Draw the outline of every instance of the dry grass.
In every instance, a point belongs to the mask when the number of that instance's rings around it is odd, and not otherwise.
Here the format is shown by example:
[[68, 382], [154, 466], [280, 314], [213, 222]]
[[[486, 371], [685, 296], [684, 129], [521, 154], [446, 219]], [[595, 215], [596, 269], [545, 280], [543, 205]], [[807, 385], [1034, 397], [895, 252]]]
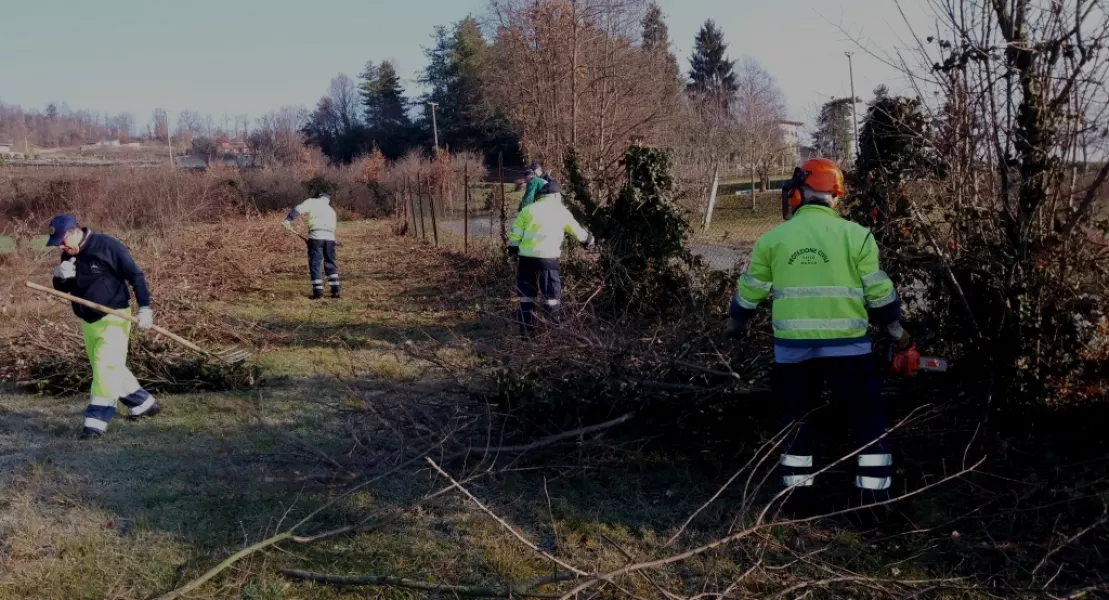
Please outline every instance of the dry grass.
[[[150, 422], [117, 423], [97, 445], [80, 445], [73, 439], [85, 395], [48, 398], [0, 390], [0, 569], [0, 598], [35, 599], [149, 598], [178, 587], [235, 551], [291, 525], [328, 501], [339, 500], [305, 527], [306, 535], [360, 522], [375, 525], [374, 530], [335, 536], [312, 544], [284, 543], [242, 561], [187, 597], [200, 599], [325, 600], [354, 597], [415, 598], [429, 595], [395, 588], [354, 591], [282, 578], [278, 570], [292, 567], [342, 575], [389, 575], [451, 584], [492, 585], [551, 574], [553, 567], [455, 491], [424, 500], [449, 484], [420, 462], [340, 499], [340, 494], [364, 478], [383, 474], [426, 451], [483, 503], [540, 548], [574, 565], [601, 571], [708, 543], [735, 525], [736, 507], [765, 495], [746, 496], [735, 485], [698, 516], [673, 548], [663, 545], [754, 451], [757, 445], [722, 447], [709, 458], [689, 458], [688, 453], [640, 451], [645, 440], [635, 435], [582, 435], [539, 452], [483, 456], [484, 447], [529, 442], [496, 406], [464, 390], [482, 390], [497, 359], [517, 353], [516, 366], [563, 378], [563, 389], [592, 374], [572, 362], [596, 365], [619, 353], [553, 337], [562, 351], [546, 359], [511, 340], [511, 273], [493, 254], [437, 252], [428, 243], [392, 236], [386, 222], [342, 222], [339, 264], [345, 284], [343, 301], [309, 302], [302, 242], [276, 228], [279, 214], [198, 226], [147, 239], [125, 235], [165, 303], [156, 314], [183, 327], [217, 320], [228, 328], [212, 340], [257, 339], [266, 386], [250, 392], [164, 395], [166, 412]], [[990, 475], [922, 499], [909, 509], [919, 532], [890, 535], [854, 530], [841, 518], [806, 526], [778, 526], [672, 566], [621, 579], [601, 597], [663, 597], [660, 587], [687, 598], [731, 588], [736, 597], [767, 597], [802, 585], [789, 595], [895, 597], [929, 588], [903, 580], [935, 581], [977, 569], [993, 574], [1005, 556], [1026, 570], [1087, 525], [1068, 512], [1049, 544], [1013, 538], [990, 542], [1003, 515], [951, 523], [952, 507], [1005, 497]], [[928, 425], [909, 430], [899, 442], [899, 478], [915, 487], [950, 473], [973, 431], [931, 430]], [[1065, 573], [1049, 589], [1068, 593], [1095, 581], [1096, 547], [1105, 531], [1094, 529], [1085, 545], [1061, 549], [1048, 562]], [[40, 301], [14, 286], [1, 290], [8, 327], [54, 319], [62, 329], [76, 325], [60, 303], [43, 310]], [[52, 256], [21, 251], [4, 265], [4, 282], [44, 274]], [[757, 439], [751, 401], [732, 399], [725, 426], [747, 430]], [[940, 586], [931, 592], [949, 597], [987, 597], [969, 585], [967, 589]], [[1016, 575], [988, 591], [1001, 596], [1025, 582]], [[570, 300], [590, 294], [568, 276]], [[702, 386], [709, 378], [654, 372]], [[532, 424], [550, 434], [562, 426], [552, 422]], [[1053, 500], [1036, 496], [1023, 499], [1034, 508]], [[83, 356], [68, 349], [61, 353], [77, 365]], [[836, 575], [864, 578], [819, 584]]]

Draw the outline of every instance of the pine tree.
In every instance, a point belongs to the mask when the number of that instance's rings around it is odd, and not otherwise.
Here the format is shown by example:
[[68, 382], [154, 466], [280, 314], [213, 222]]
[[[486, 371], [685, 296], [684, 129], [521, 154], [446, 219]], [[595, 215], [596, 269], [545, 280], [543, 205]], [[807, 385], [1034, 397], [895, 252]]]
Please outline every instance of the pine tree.
[[642, 42], [644, 51], [657, 55], [666, 61], [668, 69], [676, 86], [680, 87], [682, 83], [680, 70], [675, 56], [670, 50], [670, 44], [668, 28], [663, 19], [662, 10], [652, 1], [642, 22]]
[[851, 99], [846, 98], [829, 101], [822, 106], [817, 122], [817, 130], [813, 136], [813, 145], [821, 156], [834, 160], [842, 165], [850, 155], [850, 149], [854, 137], [851, 124]]
[[376, 144], [387, 157], [394, 158], [401, 156], [414, 141], [414, 132], [411, 120], [408, 114], [408, 102], [394, 65], [389, 61], [384, 61], [379, 64], [369, 61], [359, 78], [361, 81], [358, 87], [364, 113], [365, 128], [361, 133], [356, 153], [367, 153]]
[[723, 108], [727, 108], [731, 103], [738, 88], [734, 67], [735, 61], [729, 60], [726, 54], [727, 47], [722, 30], [717, 27], [713, 20], [708, 19], [695, 38], [695, 49], [691, 58], [690, 83], [687, 89], [696, 97], [719, 104]]
[[[455, 69], [451, 59], [453, 48], [453, 40], [446, 26], [436, 26], [434, 36], [435, 44], [424, 51], [429, 63], [419, 78], [419, 82], [428, 87], [429, 91], [422, 97], [422, 103], [433, 102], [437, 104], [437, 120], [441, 131], [446, 137], [453, 128], [457, 115], [455, 98], [451, 94], [455, 76]], [[425, 126], [431, 128], [430, 114], [427, 115]]]
[[394, 65], [389, 61], [384, 61], [376, 67], [372, 62], [367, 63], [366, 70], [359, 76], [363, 81], [359, 86], [365, 112], [365, 121], [372, 129], [385, 130], [394, 130], [409, 127], [411, 123], [407, 111], [408, 102], [404, 95], [404, 91]]
[[[425, 49], [428, 63], [419, 80], [430, 89], [421, 99], [425, 102], [437, 102], [436, 114], [440, 143], [455, 149], [483, 149], [488, 156], [496, 156], [498, 151], [510, 151], [518, 145], [503, 116], [492, 113], [481, 77], [488, 61], [490, 48], [475, 18], [466, 17], [449, 28], [436, 26], [433, 47]], [[430, 139], [432, 124], [429, 110], [421, 124], [421, 133]]]

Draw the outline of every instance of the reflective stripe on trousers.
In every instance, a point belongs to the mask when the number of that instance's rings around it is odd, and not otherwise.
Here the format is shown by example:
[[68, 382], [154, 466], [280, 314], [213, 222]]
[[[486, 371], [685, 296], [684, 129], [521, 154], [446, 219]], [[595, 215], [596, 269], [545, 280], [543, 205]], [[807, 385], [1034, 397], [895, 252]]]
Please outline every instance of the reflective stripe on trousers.
[[[130, 322], [113, 315], [107, 315], [94, 323], [80, 322], [87, 354], [92, 368], [93, 380], [90, 392], [90, 401], [85, 412], [85, 426], [103, 432], [115, 415], [117, 400], [121, 400], [130, 408], [133, 415], [143, 414], [154, 402], [154, 397], [144, 390], [126, 365], [130, 328]], [[121, 309], [129, 315], [131, 309]]]
[[860, 489], [883, 492], [892, 486], [893, 459], [886, 430], [886, 414], [873, 356], [866, 354], [857, 356], [818, 358], [790, 364], [775, 363], [772, 373], [772, 388], [776, 400], [782, 408], [782, 425], [792, 429], [784, 444], [785, 451], [778, 464], [785, 485], [811, 485], [802, 481], [821, 469], [814, 459], [812, 420], [818, 420], [823, 409], [821, 396], [824, 386], [830, 387], [838, 406], [846, 407], [849, 413], [854, 446], [864, 448], [856, 457], [855, 483]]

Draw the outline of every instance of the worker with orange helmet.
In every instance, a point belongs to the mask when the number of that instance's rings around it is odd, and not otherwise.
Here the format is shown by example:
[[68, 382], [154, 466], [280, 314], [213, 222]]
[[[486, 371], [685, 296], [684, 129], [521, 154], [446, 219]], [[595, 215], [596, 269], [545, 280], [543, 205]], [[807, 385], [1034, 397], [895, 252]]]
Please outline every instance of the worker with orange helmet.
[[775, 363], [772, 374], [772, 390], [783, 409], [785, 424], [792, 426], [779, 462], [783, 484], [791, 489], [786, 508], [795, 514], [810, 514], [816, 510], [812, 490], [818, 469], [814, 462], [809, 418], [819, 402], [825, 383], [849, 411], [858, 454], [856, 480], [858, 506], [888, 501], [892, 482], [893, 462], [886, 430], [887, 418], [881, 395], [881, 384], [867, 331], [871, 322], [895, 339], [900, 348], [912, 343], [900, 324], [900, 299], [890, 278], [880, 269], [877, 243], [867, 228], [842, 218], [835, 210], [845, 193], [844, 174], [836, 162], [821, 158], [802, 163], [782, 191], [785, 222], [759, 238], [753, 248], [749, 266], [738, 280], [737, 291], [730, 305], [726, 333], [733, 338], [740, 334], [760, 303], [772, 297]]

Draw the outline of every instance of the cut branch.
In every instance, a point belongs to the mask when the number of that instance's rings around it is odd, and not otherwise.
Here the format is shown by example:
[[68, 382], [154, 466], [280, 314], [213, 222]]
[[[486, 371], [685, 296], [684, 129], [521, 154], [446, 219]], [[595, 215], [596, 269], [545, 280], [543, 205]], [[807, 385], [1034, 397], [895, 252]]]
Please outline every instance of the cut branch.
[[339, 586], [384, 586], [435, 592], [464, 597], [491, 598], [525, 597], [530, 598], [558, 598], [558, 595], [531, 592], [534, 588], [564, 581], [570, 581], [578, 577], [571, 573], [561, 573], [504, 587], [492, 587], [439, 584], [398, 577], [365, 575], [361, 576], [342, 576], [291, 569], [280, 569], [280, 573], [285, 576], [294, 579], [311, 581]]

